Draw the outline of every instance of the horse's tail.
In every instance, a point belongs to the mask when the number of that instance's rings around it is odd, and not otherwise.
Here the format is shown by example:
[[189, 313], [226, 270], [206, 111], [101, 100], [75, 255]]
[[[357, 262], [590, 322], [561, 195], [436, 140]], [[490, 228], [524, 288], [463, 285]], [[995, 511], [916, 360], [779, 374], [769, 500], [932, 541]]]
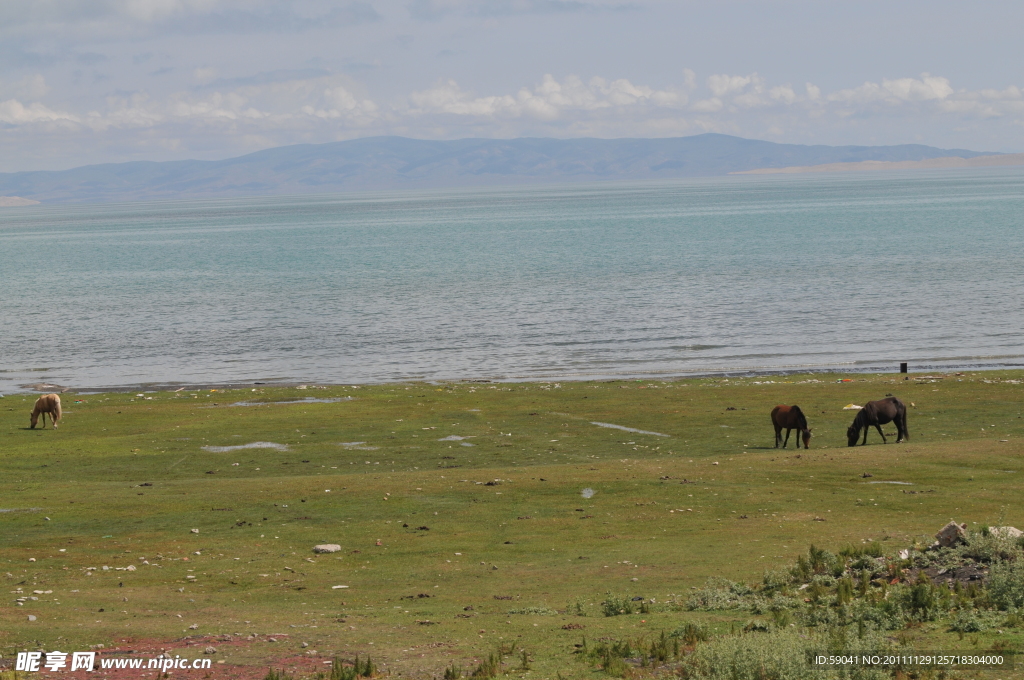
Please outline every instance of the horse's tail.
[[907, 413], [908, 415], [908, 410], [905, 404], [901, 401], [897, 400], [901, 413], [902, 417], [903, 431], [905, 439], [909, 439], [909, 431]]
[[55, 401], [53, 414], [52, 412], [51, 417], [51, 421], [56, 429], [56, 423], [60, 421], [62, 414], [62, 409], [61, 402], [58, 396]]

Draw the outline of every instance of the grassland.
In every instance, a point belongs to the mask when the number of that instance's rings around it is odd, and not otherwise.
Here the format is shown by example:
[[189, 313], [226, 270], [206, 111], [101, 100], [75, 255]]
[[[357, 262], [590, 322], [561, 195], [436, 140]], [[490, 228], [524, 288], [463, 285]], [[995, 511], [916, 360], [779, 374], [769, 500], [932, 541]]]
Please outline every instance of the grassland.
[[[788, 565], [812, 543], [833, 551], [880, 541], [887, 551], [926, 541], [951, 518], [973, 525], [1023, 525], [1024, 428], [1021, 373], [989, 372], [939, 377], [826, 374], [762, 378], [510, 384], [477, 383], [418, 384], [63, 395], [64, 418], [58, 431], [27, 429], [33, 395], [0, 398], [0, 571], [7, 593], [0, 614], [0, 652], [5, 662], [22, 649], [81, 650], [97, 644], [125, 648], [148, 641], [174, 654], [197, 656], [197, 645], [216, 645], [215, 678], [266, 668], [268, 663], [316, 666], [332, 656], [370, 655], [395, 677], [437, 677], [452, 662], [470, 669], [500, 644], [527, 650], [530, 670], [507, 669], [526, 678], [592, 678], [594, 668], [571, 654], [580, 640], [657, 634], [696, 620], [724, 633], [750, 618], [741, 612], [686, 612], [687, 594], [713, 576], [756, 583], [765, 569]], [[910, 404], [908, 443], [882, 445], [873, 430], [865, 447], [847, 448], [845, 431], [854, 414], [842, 408], [890, 393]], [[811, 450], [775, 449], [768, 411], [778, 403], [800, 404], [815, 430]], [[609, 596], [655, 600], [644, 614], [602, 617], [600, 603]], [[923, 626], [913, 632], [931, 649], [957, 649], [968, 643], [942, 628]], [[1021, 630], [983, 631], [968, 641], [976, 648], [1021, 642]], [[310, 549], [320, 543], [339, 543], [342, 552], [315, 556]], [[235, 448], [255, 441], [282, 445], [273, 448]], [[647, 432], [631, 432], [593, 424], [614, 424]]]

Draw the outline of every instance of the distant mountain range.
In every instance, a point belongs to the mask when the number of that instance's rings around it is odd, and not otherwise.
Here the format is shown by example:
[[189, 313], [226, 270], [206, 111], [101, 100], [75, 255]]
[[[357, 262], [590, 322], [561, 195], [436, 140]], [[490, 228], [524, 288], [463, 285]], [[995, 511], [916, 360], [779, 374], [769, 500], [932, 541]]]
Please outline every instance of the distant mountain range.
[[0, 173], [0, 196], [15, 196], [45, 203], [102, 202], [189, 197], [249, 196], [373, 190], [712, 176], [754, 170], [871, 161], [898, 162], [954, 157], [965, 159], [997, 154], [914, 145], [880, 146], [836, 146], [781, 144], [717, 134], [703, 134], [689, 137], [657, 139], [559, 139], [526, 138], [507, 140], [475, 139], [431, 141], [392, 137], [375, 137], [341, 142], [277, 147], [222, 161], [130, 162], [85, 166], [68, 170]]

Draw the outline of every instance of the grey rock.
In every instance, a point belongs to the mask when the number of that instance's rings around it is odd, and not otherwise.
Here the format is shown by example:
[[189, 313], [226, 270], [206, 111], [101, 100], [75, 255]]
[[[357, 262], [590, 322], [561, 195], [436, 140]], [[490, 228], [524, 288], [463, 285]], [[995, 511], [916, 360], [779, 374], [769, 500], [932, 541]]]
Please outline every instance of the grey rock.
[[1024, 536], [1024, 532], [1012, 526], [1007, 526], [1003, 527], [991, 527], [989, 532], [993, 535], [1002, 538], [1007, 538], [1014, 539]]
[[318, 554], [339, 552], [341, 550], [341, 546], [337, 544], [321, 544], [313, 547], [313, 552]]
[[951, 521], [938, 532], [935, 536], [940, 547], [951, 547], [966, 539], [966, 523], [958, 525], [955, 521]]

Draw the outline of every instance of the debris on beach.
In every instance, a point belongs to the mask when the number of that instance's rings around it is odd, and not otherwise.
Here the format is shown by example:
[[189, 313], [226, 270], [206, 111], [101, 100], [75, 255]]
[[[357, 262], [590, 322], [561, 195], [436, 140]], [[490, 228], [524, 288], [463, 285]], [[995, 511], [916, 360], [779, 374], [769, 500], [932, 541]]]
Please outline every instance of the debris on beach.
[[844, 406], [842, 410], [860, 410], [864, 407], [851, 403]]

